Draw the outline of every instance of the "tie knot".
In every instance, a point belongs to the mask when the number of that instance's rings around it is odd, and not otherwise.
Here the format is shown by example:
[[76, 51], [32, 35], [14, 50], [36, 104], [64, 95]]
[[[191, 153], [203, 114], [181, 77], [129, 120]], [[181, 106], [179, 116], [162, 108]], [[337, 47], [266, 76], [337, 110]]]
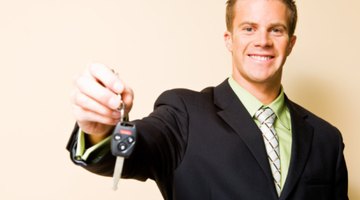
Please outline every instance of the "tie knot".
[[265, 123], [269, 125], [270, 126], [272, 126], [275, 120], [276, 116], [272, 109], [268, 107], [264, 108], [260, 108], [255, 114], [255, 118], [258, 119], [261, 124], [265, 124]]

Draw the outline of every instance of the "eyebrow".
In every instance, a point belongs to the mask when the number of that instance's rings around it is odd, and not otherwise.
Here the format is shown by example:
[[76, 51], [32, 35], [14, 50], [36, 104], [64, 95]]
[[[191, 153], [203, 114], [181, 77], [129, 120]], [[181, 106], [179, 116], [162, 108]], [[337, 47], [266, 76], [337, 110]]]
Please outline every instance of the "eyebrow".
[[[285, 29], [286, 30], [288, 30], [288, 26], [284, 25], [286, 24], [280, 23], [270, 23], [269, 27], [281, 27]], [[249, 21], [245, 21], [241, 23], [237, 26], [240, 27], [246, 25], [257, 26], [257, 23]]]
[[270, 27], [281, 27], [285, 29], [286, 30], [288, 30], [288, 26], [287, 26], [282, 23], [272, 23], [271, 22]]
[[251, 26], [258, 25], [256, 23], [248, 21], [245, 21], [241, 23], [237, 26], [240, 27], [244, 25], [253, 25]]

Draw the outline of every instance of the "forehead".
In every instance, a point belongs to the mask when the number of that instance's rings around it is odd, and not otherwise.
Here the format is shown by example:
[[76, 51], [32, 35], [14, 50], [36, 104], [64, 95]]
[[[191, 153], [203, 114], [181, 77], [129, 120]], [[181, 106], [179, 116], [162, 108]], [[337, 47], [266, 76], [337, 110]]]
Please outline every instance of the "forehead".
[[289, 11], [286, 5], [280, 0], [238, 0], [235, 5], [233, 10], [234, 14], [234, 25], [246, 21], [257, 23], [282, 23], [287, 26], [289, 19]]

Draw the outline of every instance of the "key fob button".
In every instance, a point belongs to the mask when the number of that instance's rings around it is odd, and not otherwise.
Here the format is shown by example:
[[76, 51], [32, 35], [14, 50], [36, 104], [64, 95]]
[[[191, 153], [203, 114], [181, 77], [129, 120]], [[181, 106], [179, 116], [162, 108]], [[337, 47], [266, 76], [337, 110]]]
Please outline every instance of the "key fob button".
[[117, 141], [121, 140], [121, 135], [117, 134], [114, 136], [115, 141], [116, 140]]
[[121, 152], [122, 151], [126, 150], [128, 146], [127, 145], [126, 143], [122, 142], [120, 144], [119, 142], [118, 148]]
[[129, 138], [127, 139], [130, 144], [134, 142], [134, 138], [130, 136], [131, 137], [127, 137]]

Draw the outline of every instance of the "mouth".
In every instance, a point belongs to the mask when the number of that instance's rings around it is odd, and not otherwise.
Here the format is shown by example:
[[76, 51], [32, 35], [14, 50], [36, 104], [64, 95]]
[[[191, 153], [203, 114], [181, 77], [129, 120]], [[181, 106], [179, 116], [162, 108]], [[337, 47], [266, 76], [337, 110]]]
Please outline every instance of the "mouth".
[[249, 57], [254, 60], [262, 62], [268, 61], [272, 60], [275, 56], [270, 55], [266, 55], [252, 54], [248, 54]]

